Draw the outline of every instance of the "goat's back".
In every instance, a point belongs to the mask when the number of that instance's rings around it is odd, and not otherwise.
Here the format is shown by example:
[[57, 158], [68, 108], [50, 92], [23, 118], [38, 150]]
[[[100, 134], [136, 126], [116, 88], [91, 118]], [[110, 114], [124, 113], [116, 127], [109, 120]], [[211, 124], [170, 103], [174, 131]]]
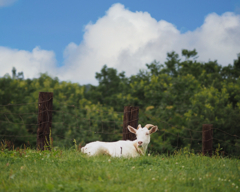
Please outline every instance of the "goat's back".
[[90, 156], [104, 154], [109, 155], [113, 157], [134, 157], [139, 156], [139, 154], [134, 146], [134, 142], [136, 142], [137, 141], [132, 141], [126, 140], [128, 141], [121, 140], [120, 141], [112, 142], [102, 142], [98, 141], [92, 142], [81, 148], [81, 150], [82, 152], [87, 154]]

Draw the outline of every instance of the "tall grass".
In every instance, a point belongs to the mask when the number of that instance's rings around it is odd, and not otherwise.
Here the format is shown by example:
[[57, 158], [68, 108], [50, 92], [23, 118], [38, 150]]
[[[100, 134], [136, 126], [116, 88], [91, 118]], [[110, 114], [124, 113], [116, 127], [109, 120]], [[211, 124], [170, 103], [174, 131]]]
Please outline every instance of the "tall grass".
[[29, 149], [20, 149], [12, 151], [5, 149], [0, 150], [0, 191], [35, 191], [105, 191], [132, 191], [191, 191], [240, 191], [240, 159], [223, 158], [218, 155], [211, 157], [196, 155], [187, 150], [181, 150], [170, 156], [162, 155], [156, 155], [144, 156], [137, 158], [113, 158], [106, 156], [87, 157], [74, 148], [61, 150], [56, 148], [50, 151], [40, 151]]

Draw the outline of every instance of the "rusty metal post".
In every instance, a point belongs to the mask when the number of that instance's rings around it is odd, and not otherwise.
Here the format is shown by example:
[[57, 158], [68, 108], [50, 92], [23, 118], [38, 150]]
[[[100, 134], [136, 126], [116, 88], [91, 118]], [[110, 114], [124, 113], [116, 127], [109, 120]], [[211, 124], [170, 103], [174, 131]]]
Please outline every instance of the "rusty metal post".
[[135, 128], [137, 128], [138, 124], [139, 107], [137, 107], [125, 106], [124, 108], [124, 112], [123, 129], [123, 140], [135, 140], [136, 138], [135, 134], [131, 133], [128, 129], [127, 126], [130, 125]]
[[212, 149], [213, 137], [213, 133], [212, 124], [203, 124], [202, 129], [202, 151], [203, 155], [207, 155], [212, 156]]
[[50, 133], [52, 125], [52, 118], [53, 100], [53, 93], [51, 92], [39, 92], [38, 111], [38, 120], [37, 139], [37, 148], [41, 150], [48, 149], [50, 149]]

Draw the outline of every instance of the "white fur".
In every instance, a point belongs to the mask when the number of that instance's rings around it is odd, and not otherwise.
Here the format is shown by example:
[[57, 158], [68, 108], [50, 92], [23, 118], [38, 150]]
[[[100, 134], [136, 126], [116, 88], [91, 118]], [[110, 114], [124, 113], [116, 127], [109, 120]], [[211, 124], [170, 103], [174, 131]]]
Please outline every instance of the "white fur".
[[129, 140], [126, 141], [122, 140], [114, 142], [104, 142], [98, 141], [92, 142], [81, 148], [81, 152], [82, 152], [90, 156], [98, 155], [103, 154], [109, 155], [113, 157], [136, 157], [145, 154], [149, 143], [150, 143], [150, 134], [151, 134], [157, 131], [157, 126], [155, 126], [150, 130], [149, 131], [147, 127], [152, 126], [154, 125], [149, 124], [142, 128], [141, 129], [141, 125], [138, 126], [138, 130], [130, 126], [128, 126], [129, 131], [135, 134], [136, 134], [137, 139], [133, 141], [129, 141]]

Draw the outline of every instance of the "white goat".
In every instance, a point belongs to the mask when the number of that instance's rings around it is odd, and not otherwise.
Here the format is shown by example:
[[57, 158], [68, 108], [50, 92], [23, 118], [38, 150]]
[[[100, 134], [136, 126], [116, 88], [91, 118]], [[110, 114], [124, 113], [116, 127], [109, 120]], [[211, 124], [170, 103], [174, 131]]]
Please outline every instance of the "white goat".
[[[135, 134], [137, 139], [133, 141], [127, 140], [126, 141], [122, 140], [114, 142], [102, 142], [98, 141], [92, 142], [88, 144], [81, 148], [81, 152], [82, 152], [90, 156], [104, 154], [109, 155], [113, 157], [136, 157], [141, 155], [145, 155], [148, 145], [150, 142], [150, 135], [158, 130], [158, 127], [151, 124], [144, 125], [146, 126], [142, 128], [140, 124], [139, 124], [137, 129], [134, 128], [130, 126], [128, 126], [128, 130], [133, 133]], [[153, 127], [149, 130], [147, 130], [151, 127]]]

